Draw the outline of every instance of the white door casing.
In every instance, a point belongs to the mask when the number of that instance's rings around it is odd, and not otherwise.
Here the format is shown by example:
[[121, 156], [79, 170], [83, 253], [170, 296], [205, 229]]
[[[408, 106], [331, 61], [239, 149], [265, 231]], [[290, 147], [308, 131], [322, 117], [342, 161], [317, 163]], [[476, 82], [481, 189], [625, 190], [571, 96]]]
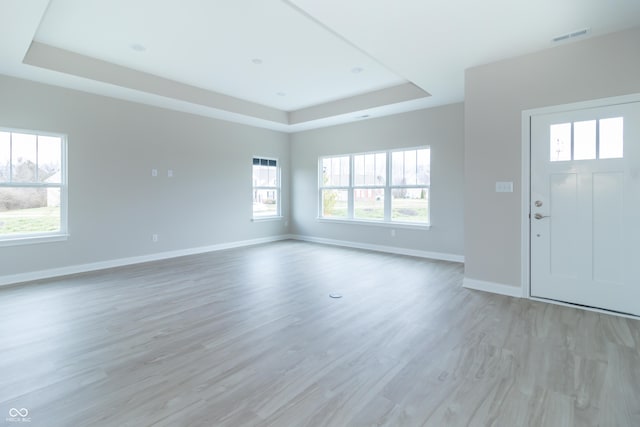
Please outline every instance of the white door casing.
[[[531, 296], [631, 314], [640, 315], [640, 101], [599, 107], [532, 115], [530, 125], [531, 144], [530, 171], [530, 290]], [[617, 130], [623, 130], [621, 135], [616, 134]]]

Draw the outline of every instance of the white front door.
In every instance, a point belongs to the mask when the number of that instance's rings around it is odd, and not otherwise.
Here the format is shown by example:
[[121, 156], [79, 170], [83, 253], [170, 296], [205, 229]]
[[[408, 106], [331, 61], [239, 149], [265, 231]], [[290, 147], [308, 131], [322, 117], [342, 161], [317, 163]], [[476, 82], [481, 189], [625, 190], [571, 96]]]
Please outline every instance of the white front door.
[[629, 103], [558, 113], [531, 116], [531, 198], [530, 202], [531, 282], [531, 296], [632, 314], [640, 316], [640, 102]]

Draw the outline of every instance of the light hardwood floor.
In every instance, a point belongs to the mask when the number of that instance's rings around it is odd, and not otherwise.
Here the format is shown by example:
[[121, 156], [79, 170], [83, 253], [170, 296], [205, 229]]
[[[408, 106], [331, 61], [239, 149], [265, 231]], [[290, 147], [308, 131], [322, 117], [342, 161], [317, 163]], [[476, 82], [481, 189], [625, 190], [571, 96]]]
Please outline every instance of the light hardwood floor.
[[[463, 266], [459, 264], [311, 244], [292, 240], [116, 269], [0, 289], [0, 425], [22, 425], [7, 420], [10, 408], [28, 408], [32, 426], [411, 426], [640, 426], [640, 321], [463, 289]], [[329, 292], [340, 292], [344, 298], [330, 299]]]

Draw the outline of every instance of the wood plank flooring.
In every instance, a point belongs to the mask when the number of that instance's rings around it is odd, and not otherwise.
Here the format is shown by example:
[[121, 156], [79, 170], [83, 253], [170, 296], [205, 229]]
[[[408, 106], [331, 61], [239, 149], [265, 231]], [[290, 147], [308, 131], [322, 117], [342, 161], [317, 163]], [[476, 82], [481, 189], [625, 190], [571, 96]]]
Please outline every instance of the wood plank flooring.
[[[20, 425], [9, 418], [10, 408], [28, 408], [31, 426], [573, 426], [640, 426], [640, 321], [536, 302], [462, 289], [463, 265], [292, 241], [285, 241], [109, 270], [0, 289], [0, 425]], [[343, 294], [341, 299], [328, 298], [331, 291]]]

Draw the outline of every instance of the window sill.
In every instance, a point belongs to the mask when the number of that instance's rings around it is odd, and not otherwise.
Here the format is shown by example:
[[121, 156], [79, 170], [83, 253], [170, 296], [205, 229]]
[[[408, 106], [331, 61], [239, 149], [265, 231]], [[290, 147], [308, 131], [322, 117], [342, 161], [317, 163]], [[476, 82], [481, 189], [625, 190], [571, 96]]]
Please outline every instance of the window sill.
[[315, 219], [319, 222], [328, 223], [336, 223], [349, 224], [371, 226], [391, 228], [402, 228], [406, 229], [427, 230], [431, 230], [431, 225], [423, 223], [401, 222], [392, 222], [370, 221], [355, 219], [332, 219], [319, 217]]
[[34, 244], [38, 244], [56, 242], [65, 241], [69, 239], [69, 234], [56, 234], [54, 235], [23, 236], [18, 236], [11, 238], [0, 238], [0, 247], [23, 245]]
[[266, 217], [260, 217], [252, 218], [251, 221], [254, 222], [260, 222], [279, 221], [281, 220], [285, 217], [281, 216], [270, 216]]

